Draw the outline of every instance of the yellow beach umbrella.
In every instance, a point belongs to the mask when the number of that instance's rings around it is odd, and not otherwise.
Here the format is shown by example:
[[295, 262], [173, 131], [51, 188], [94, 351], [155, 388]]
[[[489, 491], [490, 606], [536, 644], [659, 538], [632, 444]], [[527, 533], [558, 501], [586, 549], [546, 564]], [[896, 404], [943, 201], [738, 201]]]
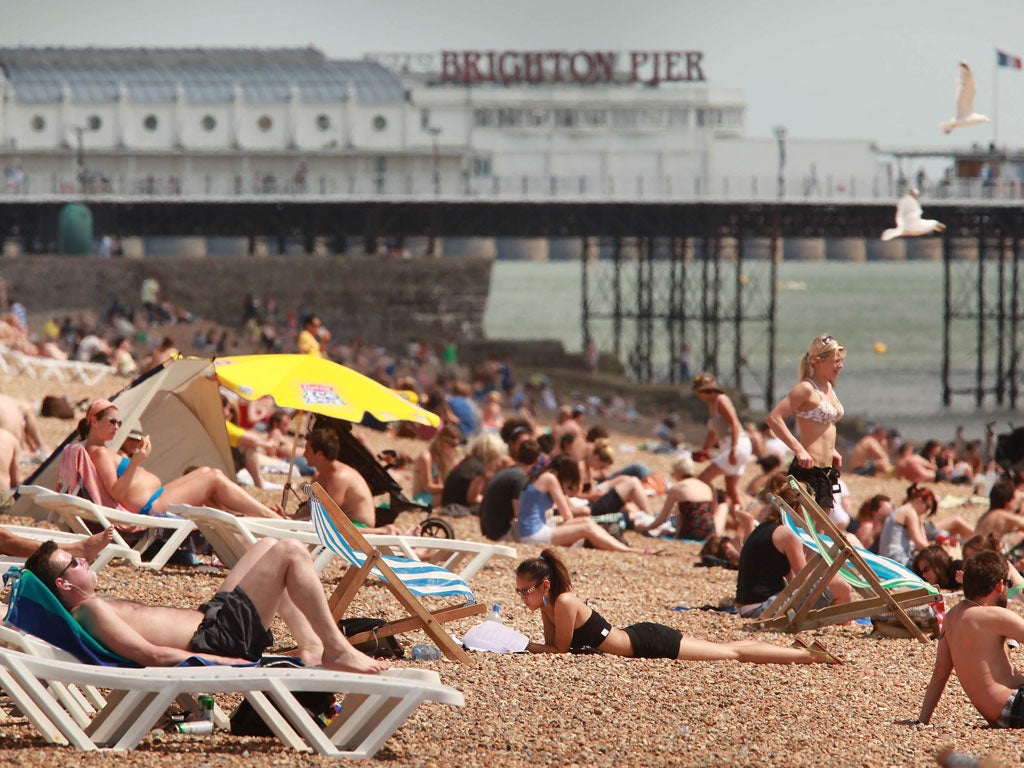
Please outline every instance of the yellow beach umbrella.
[[436, 427], [440, 421], [438, 416], [416, 405], [398, 393], [354, 370], [329, 360], [309, 355], [285, 354], [219, 357], [214, 360], [215, 371], [220, 384], [246, 400], [257, 400], [265, 396], [271, 396], [278, 407], [307, 411], [357, 423], [368, 413], [382, 422], [409, 421]]
[[[297, 433], [303, 434], [305, 413], [311, 412], [359, 424], [367, 413], [383, 422], [410, 421], [436, 427], [441, 422], [438, 416], [420, 407], [396, 392], [352, 369], [329, 360], [309, 355], [287, 354], [270, 354], [220, 357], [214, 360], [214, 369], [220, 384], [246, 400], [257, 400], [266, 396], [272, 397], [278, 407], [294, 409], [303, 413]], [[282, 497], [283, 508], [291, 485], [291, 467], [294, 463], [294, 452], [289, 467], [289, 475]]]

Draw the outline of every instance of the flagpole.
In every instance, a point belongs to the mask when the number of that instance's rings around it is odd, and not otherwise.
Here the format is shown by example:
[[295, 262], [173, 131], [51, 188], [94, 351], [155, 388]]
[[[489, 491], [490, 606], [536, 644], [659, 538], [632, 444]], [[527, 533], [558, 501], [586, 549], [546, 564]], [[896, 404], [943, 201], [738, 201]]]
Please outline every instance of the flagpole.
[[998, 145], [998, 74], [1000, 58], [1000, 51], [997, 49], [996, 63], [994, 67], [993, 82], [994, 97], [993, 108], [993, 145]]

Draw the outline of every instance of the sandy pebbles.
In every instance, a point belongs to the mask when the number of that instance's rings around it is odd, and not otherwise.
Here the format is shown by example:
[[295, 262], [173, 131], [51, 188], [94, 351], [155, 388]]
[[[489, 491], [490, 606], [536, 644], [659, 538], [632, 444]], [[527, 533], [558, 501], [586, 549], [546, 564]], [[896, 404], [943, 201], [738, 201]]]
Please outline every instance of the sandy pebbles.
[[[463, 710], [434, 705], [421, 707], [369, 764], [387, 766], [589, 766], [805, 765], [920, 766], [932, 764], [941, 746], [1017, 764], [1024, 752], [1015, 733], [988, 729], [952, 680], [929, 729], [900, 723], [915, 720], [932, 665], [933, 647], [915, 641], [868, 638], [868, 628], [858, 625], [804, 633], [807, 640], [817, 638], [851, 663], [836, 668], [822, 665], [791, 667], [621, 659], [601, 656], [506, 656], [479, 654], [472, 668], [445, 661], [429, 663], [447, 683], [465, 691], [467, 705]], [[660, 621], [693, 635], [718, 640], [752, 638], [788, 645], [790, 636], [750, 631], [734, 614], [702, 609], [730, 603], [735, 587], [734, 572], [694, 567], [698, 548], [690, 543], [664, 542], [663, 555], [617, 554], [580, 549], [565, 550], [577, 591], [618, 626], [641, 620]], [[299, 755], [266, 738], [151, 736], [132, 754], [89, 754], [47, 746], [22, 718], [0, 721], [0, 764], [28, 766], [233, 766], [328, 765], [335, 761]], [[183, 605], [195, 605], [214, 590], [220, 577], [173, 565], [157, 573], [114, 566], [100, 577], [111, 594]], [[540, 617], [524, 612], [513, 591], [512, 562], [499, 560], [474, 578], [473, 586], [481, 603], [500, 603], [505, 622], [537, 639], [541, 634]], [[62, 391], [74, 399], [117, 391], [117, 382], [109, 379], [94, 387], [51, 384], [0, 376], [2, 392], [31, 399]], [[905, 489], [901, 483], [848, 477], [856, 501], [880, 491], [900, 500]], [[364, 616], [396, 612], [384, 589], [363, 589], [354, 610]], [[55, 445], [70, 431], [72, 423], [43, 419], [46, 440]], [[460, 537], [480, 539], [475, 519], [452, 520]], [[660, 471], [667, 472], [663, 457], [636, 455]], [[963, 488], [942, 485], [940, 495], [967, 495]], [[415, 453], [418, 444], [396, 440], [399, 451]], [[333, 565], [324, 579], [329, 590], [340, 572]], [[973, 520], [983, 509], [973, 506], [957, 511]], [[407, 647], [425, 638], [413, 634], [401, 638]], [[520, 546], [522, 556], [537, 554], [539, 547]], [[289, 641], [283, 627], [274, 628], [283, 645]], [[399, 523], [413, 523], [417, 518], [404, 514]], [[370, 435], [383, 446], [383, 435]]]

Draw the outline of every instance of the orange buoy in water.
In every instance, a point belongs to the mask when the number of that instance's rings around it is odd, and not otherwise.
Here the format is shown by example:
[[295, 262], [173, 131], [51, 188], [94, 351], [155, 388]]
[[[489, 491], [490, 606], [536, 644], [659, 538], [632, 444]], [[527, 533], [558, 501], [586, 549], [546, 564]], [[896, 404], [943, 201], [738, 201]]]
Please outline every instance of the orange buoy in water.
[[874, 350], [876, 354], [882, 355], [887, 352], [887, 345], [882, 342], [876, 342], [874, 345]]

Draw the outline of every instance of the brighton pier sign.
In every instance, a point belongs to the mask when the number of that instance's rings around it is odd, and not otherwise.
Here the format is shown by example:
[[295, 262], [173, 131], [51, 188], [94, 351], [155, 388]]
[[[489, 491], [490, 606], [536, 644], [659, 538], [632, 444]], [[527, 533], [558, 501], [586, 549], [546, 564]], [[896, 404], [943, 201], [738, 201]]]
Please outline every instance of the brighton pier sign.
[[446, 50], [441, 52], [440, 79], [442, 83], [463, 84], [493, 83], [502, 84], [535, 84], [570, 83], [575, 84], [638, 83], [653, 85], [663, 82], [705, 82], [702, 66], [703, 53], [696, 51], [633, 51], [625, 52], [580, 50], [576, 51]]

